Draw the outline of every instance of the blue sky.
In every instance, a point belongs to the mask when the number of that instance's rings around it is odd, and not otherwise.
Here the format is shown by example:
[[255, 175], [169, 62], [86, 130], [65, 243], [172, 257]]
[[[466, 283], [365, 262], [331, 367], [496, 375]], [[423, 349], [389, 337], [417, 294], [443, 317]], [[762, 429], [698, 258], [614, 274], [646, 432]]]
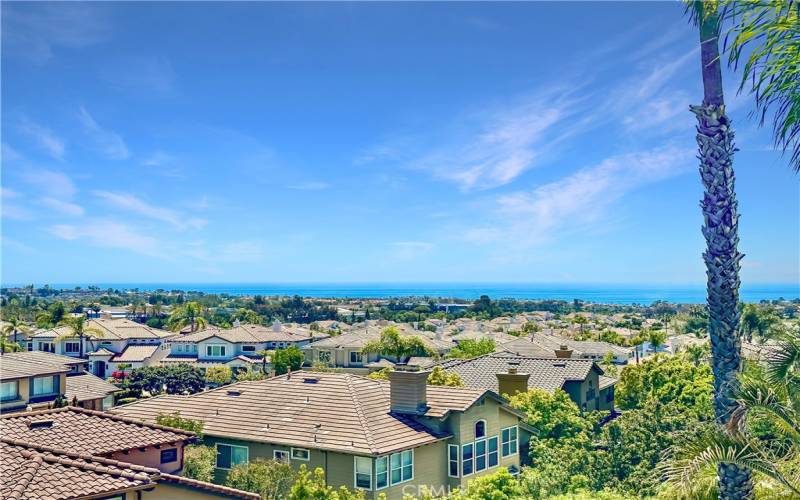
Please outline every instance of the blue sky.
[[[696, 165], [693, 118], [686, 108], [701, 98], [697, 36], [677, 3], [345, 3], [59, 3], [2, 4], [2, 282], [123, 282], [452, 281], [610, 283], [703, 283], [700, 188]], [[728, 99], [740, 149], [736, 161], [744, 283], [798, 283], [800, 197], [797, 179], [772, 145], [768, 133], [749, 122], [750, 97], [735, 95], [735, 80], [728, 74]]]

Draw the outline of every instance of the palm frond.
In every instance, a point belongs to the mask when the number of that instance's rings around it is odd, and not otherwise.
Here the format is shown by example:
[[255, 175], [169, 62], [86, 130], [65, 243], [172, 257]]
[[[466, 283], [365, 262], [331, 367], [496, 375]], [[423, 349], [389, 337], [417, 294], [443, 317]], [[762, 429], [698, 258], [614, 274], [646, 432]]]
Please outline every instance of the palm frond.
[[777, 430], [800, 446], [800, 417], [787, 396], [780, 386], [772, 386], [768, 382], [760, 380], [744, 379], [736, 397], [739, 407], [732, 418], [732, 422], [738, 422], [747, 412], [759, 411], [776, 424]]

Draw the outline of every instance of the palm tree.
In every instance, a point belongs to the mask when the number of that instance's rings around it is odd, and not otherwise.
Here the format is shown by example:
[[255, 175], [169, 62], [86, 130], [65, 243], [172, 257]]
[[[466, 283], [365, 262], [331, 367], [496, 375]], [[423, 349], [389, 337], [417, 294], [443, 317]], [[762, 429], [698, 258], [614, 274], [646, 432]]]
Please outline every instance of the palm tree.
[[190, 326], [190, 331], [194, 332], [207, 326], [207, 321], [203, 315], [205, 309], [197, 302], [188, 302], [176, 308], [170, 315], [167, 321], [168, 327], [173, 331], [179, 331], [187, 326]]
[[[721, 464], [732, 464], [760, 473], [776, 482], [791, 495], [800, 496], [800, 478], [795, 470], [793, 476], [790, 462], [800, 454], [800, 335], [794, 333], [785, 335], [776, 349], [770, 351], [765, 360], [765, 366], [749, 371], [748, 375], [742, 376], [741, 386], [734, 396], [738, 405], [726, 428], [716, 427], [709, 433], [674, 449], [675, 458], [665, 464], [664, 469], [666, 480], [680, 492], [692, 498], [710, 496], [714, 493], [716, 471]], [[767, 439], [759, 439], [749, 434], [748, 420], [749, 416], [758, 416], [762, 429], [767, 421], [774, 435]]]
[[374, 353], [394, 357], [399, 363], [411, 356], [418, 355], [426, 355], [433, 356], [437, 354], [418, 336], [403, 336], [396, 327], [387, 327], [381, 331], [379, 340], [374, 340], [366, 343], [362, 348], [362, 352], [367, 353]]
[[[699, 28], [704, 98], [702, 104], [689, 107], [697, 119], [697, 142], [699, 147], [700, 173], [705, 195], [701, 203], [704, 220], [702, 231], [706, 241], [706, 250], [703, 255], [706, 267], [709, 317], [708, 331], [712, 349], [712, 369], [714, 376], [714, 403], [716, 420], [723, 425], [729, 422], [738, 405], [733, 396], [738, 390], [737, 375], [741, 367], [738, 298], [740, 261], [743, 256], [738, 250], [738, 224], [737, 203], [734, 189], [733, 152], [733, 131], [725, 109], [719, 48], [720, 18], [718, 3], [693, 0], [689, 11]], [[750, 498], [754, 495], [750, 470], [734, 462], [721, 462], [718, 466], [720, 499], [737, 499]]]
[[273, 356], [274, 352], [273, 350], [261, 350], [256, 353], [261, 358], [262, 362], [262, 373], [267, 376], [267, 364], [268, 360]]
[[12, 352], [21, 350], [20, 344], [16, 342], [8, 342], [8, 336], [16, 337], [17, 333], [29, 333], [31, 329], [17, 318], [13, 317], [7, 319], [0, 332], [0, 352]]
[[103, 331], [93, 327], [86, 327], [86, 318], [83, 314], [78, 316], [64, 318], [59, 324], [69, 328], [69, 332], [58, 337], [59, 340], [66, 338], [75, 338], [79, 339], [79, 357], [83, 358], [84, 354], [83, 345], [84, 347], [84, 339], [88, 334], [92, 334], [97, 337], [104, 337], [104, 332]]

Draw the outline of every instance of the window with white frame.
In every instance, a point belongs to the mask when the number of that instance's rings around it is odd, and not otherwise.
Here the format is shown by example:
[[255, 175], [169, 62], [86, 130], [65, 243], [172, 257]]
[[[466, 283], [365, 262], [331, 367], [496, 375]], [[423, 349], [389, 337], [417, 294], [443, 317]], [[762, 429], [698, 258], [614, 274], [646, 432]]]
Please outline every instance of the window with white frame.
[[459, 445], [452, 445], [448, 445], [448, 477], [459, 477]]
[[242, 347], [242, 351], [245, 352], [255, 352], [256, 348], [256, 346], [254, 345], [243, 345]]
[[216, 467], [222, 469], [229, 469], [236, 465], [243, 463], [247, 463], [249, 459], [249, 449], [245, 446], [241, 446], [225, 444], [216, 444], [217, 454]]
[[310, 452], [308, 449], [300, 448], [291, 448], [291, 459], [306, 461], [310, 460]]
[[33, 396], [39, 396], [55, 394], [58, 389], [58, 376], [47, 376], [43, 377], [38, 377], [33, 379]]
[[361, 352], [357, 351], [351, 351], [350, 354], [350, 363], [357, 364], [361, 364], [363, 361], [363, 356]]
[[408, 450], [400, 453], [395, 453], [390, 456], [390, 476], [392, 485], [411, 480], [413, 477], [413, 450]]
[[475, 468], [476, 472], [484, 471], [487, 467], [487, 446], [486, 439], [476, 440], [474, 452], [475, 456]]
[[38, 350], [40, 351], [54, 353], [55, 351], [55, 346], [53, 342], [38, 342]]
[[79, 345], [80, 347], [79, 341], [68, 341], [64, 343], [65, 353], [71, 354], [74, 353], [76, 354], [79, 353]]
[[462, 476], [468, 476], [474, 472], [474, 446], [471, 442], [462, 446]]
[[330, 363], [331, 361], [331, 352], [329, 351], [319, 351], [318, 354], [318, 361], [321, 362], [326, 363]]
[[485, 438], [486, 434], [486, 420], [480, 420], [475, 423], [474, 432], [475, 436], [475, 439]]
[[354, 484], [356, 488], [371, 490], [372, 486], [372, 459], [368, 457], [362, 457], [356, 456], [354, 459]]
[[273, 456], [274, 460], [285, 463], [289, 463], [290, 459], [289, 458], [289, 452], [284, 450], [274, 450], [273, 452]]
[[386, 456], [376, 458], [375, 462], [376, 488], [377, 490], [385, 488], [389, 485], [389, 458], [390, 457]]
[[498, 445], [498, 436], [494, 436], [488, 439], [488, 468], [494, 467], [498, 465], [499, 461], [498, 452], [499, 454]]
[[9, 401], [19, 399], [19, 394], [18, 390], [19, 388], [18, 381], [14, 380], [15, 381], [2, 382], [0, 385], [0, 401]]
[[503, 457], [514, 455], [517, 453], [518, 441], [517, 437], [518, 431], [516, 426], [502, 429], [501, 436], [502, 434], [501, 453]]
[[175, 351], [178, 353], [183, 353], [184, 351], [184, 346], [185, 345], [177, 343], [179, 344], [175, 344]]
[[226, 355], [226, 346], [219, 344], [206, 345], [206, 355], [209, 357], [222, 357]]

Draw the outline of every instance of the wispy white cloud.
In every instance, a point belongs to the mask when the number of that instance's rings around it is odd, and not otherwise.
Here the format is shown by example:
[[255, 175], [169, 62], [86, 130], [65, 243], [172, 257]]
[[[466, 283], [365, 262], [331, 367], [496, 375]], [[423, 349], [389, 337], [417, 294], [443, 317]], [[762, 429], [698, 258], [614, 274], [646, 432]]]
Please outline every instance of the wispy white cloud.
[[693, 151], [689, 149], [668, 147], [610, 157], [596, 165], [584, 168], [559, 180], [539, 186], [531, 191], [521, 191], [497, 197], [495, 214], [498, 218], [490, 225], [470, 229], [465, 234], [467, 240], [486, 243], [496, 240], [506, 241], [511, 238], [520, 245], [529, 245], [550, 241], [564, 232], [575, 231], [592, 224], [599, 224], [612, 206], [627, 194], [640, 188], [692, 170]]
[[80, 225], [60, 224], [49, 227], [50, 234], [59, 239], [69, 241], [80, 240], [93, 246], [122, 249], [147, 256], [163, 258], [167, 257], [167, 253], [154, 237], [140, 232], [128, 225], [107, 219], [94, 219]]
[[329, 183], [320, 181], [308, 181], [310, 182], [305, 182], [291, 185], [287, 186], [289, 188], [287, 189], [298, 190], [312, 191], [329, 189], [331, 186]]
[[71, 200], [77, 192], [77, 188], [72, 180], [67, 174], [58, 171], [43, 169], [30, 169], [23, 174], [24, 181], [36, 187], [43, 194], [48, 197], [60, 200]]
[[422, 241], [399, 241], [391, 244], [391, 257], [397, 260], [413, 260], [423, 256], [431, 252], [436, 247], [433, 243]]
[[49, 197], [45, 197], [39, 201], [46, 207], [53, 210], [60, 215], [77, 216], [81, 216], [85, 213], [83, 207], [71, 202], [61, 200]]
[[158, 206], [147, 202], [135, 196], [125, 193], [113, 192], [100, 190], [96, 190], [92, 193], [97, 197], [116, 208], [146, 217], [152, 219], [170, 224], [175, 227], [181, 229], [187, 228], [200, 229], [206, 225], [207, 221], [203, 219], [187, 217], [178, 211], [168, 208]]
[[150, 156], [144, 159], [142, 162], [143, 165], [155, 167], [156, 166], [161, 166], [171, 162], [174, 160], [174, 156], [171, 155], [159, 150], [155, 152]]
[[93, 142], [97, 150], [107, 158], [114, 160], [122, 160], [130, 157], [130, 153], [126, 144], [122, 137], [117, 133], [101, 127], [87, 110], [82, 105], [79, 110], [78, 117], [86, 132]]
[[50, 156], [58, 160], [63, 159], [65, 151], [65, 143], [63, 139], [59, 137], [51, 130], [32, 121], [25, 116], [19, 122], [18, 127], [21, 132], [30, 138], [42, 149]]
[[33, 214], [23, 206], [17, 203], [22, 197], [20, 193], [11, 189], [3, 186], [0, 190], [0, 212], [2, 212], [2, 217], [13, 220], [20, 220], [24, 221], [34, 219]]

